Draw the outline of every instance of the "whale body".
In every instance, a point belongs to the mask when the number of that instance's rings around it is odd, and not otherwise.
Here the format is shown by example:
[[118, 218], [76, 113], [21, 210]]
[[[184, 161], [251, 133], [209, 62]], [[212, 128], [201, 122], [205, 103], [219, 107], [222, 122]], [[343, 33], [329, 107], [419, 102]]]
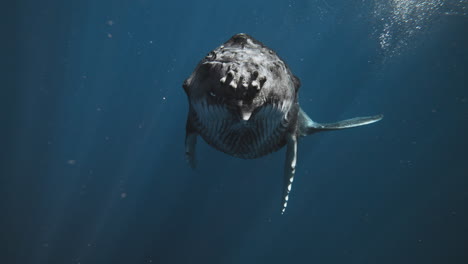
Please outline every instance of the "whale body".
[[331, 123], [318, 123], [313, 121], [300, 107], [298, 103], [298, 93], [300, 85], [300, 80], [291, 71], [284, 61], [271, 49], [247, 34], [241, 33], [235, 35], [222, 45], [210, 52], [199, 63], [191, 75], [184, 81], [183, 86], [189, 101], [189, 109], [186, 127], [185, 150], [186, 158], [191, 167], [195, 167], [195, 147], [198, 135], [202, 137], [208, 144], [218, 150], [233, 156], [246, 159], [258, 158], [286, 147], [286, 156], [284, 172], [284, 180], [281, 213], [284, 213], [288, 202], [296, 167], [298, 138], [313, 134], [322, 131], [328, 131], [348, 128], [370, 124], [383, 119], [382, 115], [359, 117]]

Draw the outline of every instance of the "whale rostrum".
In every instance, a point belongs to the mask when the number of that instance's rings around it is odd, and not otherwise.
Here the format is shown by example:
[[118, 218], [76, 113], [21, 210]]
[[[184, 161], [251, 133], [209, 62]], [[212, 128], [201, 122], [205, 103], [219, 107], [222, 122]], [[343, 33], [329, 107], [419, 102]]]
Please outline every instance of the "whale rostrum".
[[370, 124], [383, 119], [382, 115], [359, 117], [331, 123], [319, 123], [312, 120], [300, 107], [298, 101], [298, 92], [301, 84], [298, 78], [294, 76], [284, 61], [280, 59], [276, 53], [249, 35], [241, 33], [235, 35], [222, 45], [210, 52], [200, 61], [191, 75], [184, 81], [183, 86], [189, 101], [189, 110], [186, 126], [185, 150], [186, 158], [191, 167], [196, 167], [195, 150], [197, 137], [201, 136], [208, 144], [218, 150], [236, 157], [248, 159], [260, 157], [276, 151], [286, 146], [286, 152], [281, 213], [285, 212], [295, 174], [297, 159], [297, 143], [299, 138], [319, 132], [343, 129]]

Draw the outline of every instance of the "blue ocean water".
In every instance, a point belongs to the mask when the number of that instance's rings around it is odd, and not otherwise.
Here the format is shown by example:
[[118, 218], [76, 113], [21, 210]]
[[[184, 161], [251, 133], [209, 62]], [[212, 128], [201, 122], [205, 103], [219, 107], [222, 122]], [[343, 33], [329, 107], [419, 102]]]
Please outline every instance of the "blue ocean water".
[[[0, 209], [0, 263], [42, 264], [55, 263], [243, 263], [468, 263], [468, 33], [467, 1], [411, 0], [207, 1], [168, 1], [146, 0], [90, 1], [24, 0], [11, 3], [4, 9], [2, 45], [1, 128], [0, 177], [3, 196]], [[300, 140], [296, 177], [286, 214], [280, 215], [284, 150], [256, 160], [241, 160], [216, 151], [200, 140], [198, 146], [198, 169], [191, 170], [184, 160], [184, 137], [188, 103], [181, 85], [202, 57], [235, 34], [246, 32], [277, 52], [301, 80], [299, 100], [302, 108], [316, 121], [327, 122], [365, 115], [384, 114], [384, 119], [376, 124], [349, 130], [317, 134]]]

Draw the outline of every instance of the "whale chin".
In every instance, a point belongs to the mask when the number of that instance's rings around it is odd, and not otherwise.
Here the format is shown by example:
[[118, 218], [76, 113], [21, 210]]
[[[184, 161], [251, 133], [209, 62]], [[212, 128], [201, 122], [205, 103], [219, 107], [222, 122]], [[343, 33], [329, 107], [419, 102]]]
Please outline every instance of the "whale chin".
[[260, 157], [275, 151], [285, 144], [282, 136], [288, 128], [288, 122], [285, 116], [289, 110], [288, 106], [276, 104], [269, 104], [261, 106], [254, 112], [249, 120], [243, 120], [237, 113], [232, 111], [225, 105], [214, 104], [210, 105], [204, 100], [196, 102], [192, 102], [193, 116], [193, 124], [201, 136], [208, 144], [225, 153], [241, 158], [247, 159]]

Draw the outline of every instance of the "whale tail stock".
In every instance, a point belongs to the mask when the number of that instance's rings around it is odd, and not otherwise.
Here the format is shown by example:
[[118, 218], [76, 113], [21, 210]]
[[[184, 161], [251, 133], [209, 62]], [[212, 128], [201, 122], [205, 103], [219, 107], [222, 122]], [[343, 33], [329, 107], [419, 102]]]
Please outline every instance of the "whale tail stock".
[[382, 119], [384, 115], [378, 115], [362, 117], [357, 117], [336, 122], [330, 123], [318, 123], [311, 120], [309, 116], [300, 108], [298, 118], [298, 123], [299, 127], [298, 128], [300, 136], [306, 136], [315, 133], [323, 131], [327, 131], [344, 129], [349, 128], [366, 125], [376, 122]]

